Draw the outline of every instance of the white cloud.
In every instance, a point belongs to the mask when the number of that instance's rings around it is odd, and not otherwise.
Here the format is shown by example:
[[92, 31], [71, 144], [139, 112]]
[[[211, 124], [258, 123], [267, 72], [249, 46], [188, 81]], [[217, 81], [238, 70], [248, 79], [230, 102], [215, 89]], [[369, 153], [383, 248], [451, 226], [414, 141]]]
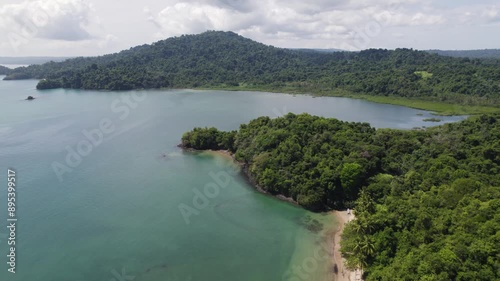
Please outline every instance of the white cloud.
[[[112, 0], [28, 0], [22, 3], [15, 0], [0, 0], [11, 5], [0, 5], [0, 52], [4, 52], [12, 38], [8, 35], [17, 34], [16, 40], [25, 43], [22, 52], [33, 52], [55, 46], [73, 54], [93, 52], [99, 54], [115, 51], [173, 36], [198, 33], [208, 30], [230, 30], [264, 43], [284, 47], [342, 48], [354, 45], [355, 49], [373, 47], [428, 46], [432, 48], [451, 44], [450, 37], [455, 36], [449, 30], [477, 30], [475, 34], [481, 34], [485, 28], [492, 29], [500, 24], [500, 7], [494, 0], [478, 0], [466, 4], [462, 2], [421, 0], [197, 0], [147, 0], [122, 2], [117, 8], [117, 2]], [[500, 39], [483, 34], [483, 40], [474, 44], [495, 47], [494, 41], [500, 43]], [[470, 41], [461, 36], [464, 45], [470, 46]], [[44, 11], [49, 15], [48, 19], [39, 11]], [[438, 40], [444, 35], [448, 36], [446, 40]]]
[[388, 24], [392, 26], [412, 26], [433, 25], [437, 25], [442, 24], [446, 22], [446, 18], [441, 15], [435, 15], [420, 13], [422, 12], [418, 12], [413, 14], [409, 13], [403, 13], [393, 14], [389, 19]]
[[151, 14], [149, 10], [145, 10], [148, 15], [148, 20], [154, 23], [160, 30], [160, 34], [165, 37], [186, 34], [199, 33], [208, 30], [240, 30], [251, 26], [256, 17], [255, 13], [247, 13], [239, 11], [230, 7], [218, 6], [204, 3], [188, 2], [178, 2], [162, 10], [156, 15]]
[[92, 7], [89, 3], [79, 0], [40, 0], [36, 1], [27, 1], [16, 4], [5, 5], [0, 10], [0, 28], [7, 30], [11, 33], [15, 33], [24, 37], [34, 37], [46, 39], [74, 41], [90, 39], [94, 36], [88, 30], [92, 22]]
[[106, 33], [100, 24], [100, 20], [95, 14], [95, 10], [92, 4], [85, 0], [35, 0], [5, 5], [0, 7], [0, 40], [4, 42], [3, 46], [9, 45], [16, 53], [22, 48], [31, 49], [34, 44], [40, 44], [45, 47], [50, 46], [57, 46], [62, 49], [80, 47], [91, 45], [101, 48], [108, 46], [117, 39], [114, 35]]
[[500, 23], [500, 7], [497, 5], [486, 5], [476, 4], [474, 5], [470, 5], [462, 6], [452, 9], [448, 12], [450, 19], [452, 19], [454, 25], [479, 26], [487, 24], [496, 23]]
[[[424, 13], [407, 9], [405, 5], [415, 4], [416, 0], [365, 0], [361, 1], [345, 0], [336, 1], [326, 0], [314, 0], [310, 1], [294, 0], [247, 1], [213, 0], [201, 0], [197, 2], [170, 1], [169, 5], [157, 14], [153, 14], [147, 9], [148, 18], [155, 26], [159, 28], [158, 37], [166, 37], [174, 35], [198, 33], [208, 30], [231, 30], [259, 41], [273, 36], [276, 40], [285, 40], [296, 41], [312, 39], [321, 40], [329, 40], [338, 46], [345, 45], [345, 40], [350, 40], [359, 29], [372, 28], [374, 21], [381, 29], [391, 26], [414, 26], [443, 24], [447, 21], [443, 15]], [[238, 4], [245, 8], [240, 9]]]

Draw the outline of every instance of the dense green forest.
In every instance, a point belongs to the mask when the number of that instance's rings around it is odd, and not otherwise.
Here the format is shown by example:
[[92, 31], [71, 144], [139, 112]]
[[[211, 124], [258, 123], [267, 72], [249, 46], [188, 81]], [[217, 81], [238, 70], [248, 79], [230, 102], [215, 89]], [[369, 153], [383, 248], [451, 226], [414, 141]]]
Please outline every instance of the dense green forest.
[[38, 85], [38, 89], [57, 88], [124, 90], [142, 88], [214, 88], [235, 87], [239, 89], [251, 89], [278, 90], [329, 95], [366, 95], [413, 98], [467, 105], [500, 106], [500, 60], [488, 60], [446, 57], [409, 49], [386, 50], [372, 49], [359, 52], [323, 52], [294, 50], [277, 48], [259, 43], [230, 32], [211, 31], [196, 35], [186, 35], [132, 48], [115, 54], [88, 58], [76, 58], [57, 63], [53, 62], [16, 69], [5, 79], [22, 79], [31, 78], [44, 79]]
[[11, 70], [8, 68], [0, 65], [0, 75], [5, 75], [9, 74]]
[[233, 152], [236, 159], [244, 163], [249, 177], [263, 189], [272, 194], [281, 194], [292, 198], [307, 209], [322, 210], [354, 207], [357, 219], [345, 228], [342, 243], [342, 251], [350, 267], [363, 267], [366, 280], [500, 280], [500, 115], [481, 115], [464, 121], [422, 130], [373, 129], [368, 123], [351, 123], [304, 114], [296, 115], [291, 113], [281, 118], [261, 117], [241, 126], [238, 131], [223, 132], [213, 128], [197, 128], [182, 135], [182, 145], [187, 148], [202, 149], [227, 149]]

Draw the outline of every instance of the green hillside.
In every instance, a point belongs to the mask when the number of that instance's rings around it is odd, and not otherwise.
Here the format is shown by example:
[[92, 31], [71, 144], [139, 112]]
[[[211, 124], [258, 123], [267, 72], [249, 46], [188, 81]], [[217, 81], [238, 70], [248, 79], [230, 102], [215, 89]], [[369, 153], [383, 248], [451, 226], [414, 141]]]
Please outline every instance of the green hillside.
[[422, 100], [472, 106], [500, 107], [500, 60], [487, 60], [445, 57], [421, 51], [406, 49], [389, 50], [373, 49], [360, 52], [309, 52], [277, 48], [259, 43], [230, 32], [211, 31], [196, 35], [188, 35], [171, 38], [148, 45], [139, 46], [114, 54], [99, 57], [70, 59], [59, 63], [52, 62], [14, 70], [6, 79], [24, 79], [31, 78], [44, 79], [38, 85], [38, 89], [57, 88], [123, 90], [147, 88], [213, 88], [239, 90], [248, 89], [343, 96], [373, 96]]
[[245, 164], [247, 173], [254, 183], [269, 193], [289, 197], [310, 210], [324, 210], [355, 207], [356, 220], [346, 226], [342, 242], [343, 255], [351, 267], [363, 267], [367, 280], [499, 280], [500, 250], [500, 116], [486, 115], [471, 118], [462, 122], [449, 124], [425, 130], [372, 129], [368, 123], [353, 123], [301, 114], [289, 114], [281, 118], [261, 117], [241, 126], [238, 131], [222, 132], [214, 128], [197, 128], [183, 135], [182, 140], [183, 147], [199, 149], [229, 149], [237, 159]]

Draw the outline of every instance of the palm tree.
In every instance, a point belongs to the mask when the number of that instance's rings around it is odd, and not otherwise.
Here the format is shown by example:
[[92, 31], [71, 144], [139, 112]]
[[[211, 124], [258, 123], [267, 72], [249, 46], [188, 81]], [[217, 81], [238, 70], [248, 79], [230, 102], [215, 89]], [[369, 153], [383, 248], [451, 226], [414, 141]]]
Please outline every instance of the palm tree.
[[364, 235], [361, 240], [361, 245], [360, 247], [361, 251], [365, 257], [373, 255], [375, 252], [375, 248], [374, 244], [372, 240], [368, 235]]
[[359, 234], [367, 234], [373, 231], [374, 227], [365, 219], [363, 219], [359, 218], [352, 222], [354, 231]]

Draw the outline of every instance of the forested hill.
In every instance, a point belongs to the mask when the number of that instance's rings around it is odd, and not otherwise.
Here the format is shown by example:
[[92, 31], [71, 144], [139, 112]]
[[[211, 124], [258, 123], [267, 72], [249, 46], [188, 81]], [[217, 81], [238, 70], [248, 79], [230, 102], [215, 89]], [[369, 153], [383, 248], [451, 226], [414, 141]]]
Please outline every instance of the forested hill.
[[482, 59], [495, 58], [500, 59], [500, 49], [485, 49], [483, 50], [428, 50], [429, 53], [435, 53], [444, 56], [467, 58], [484, 58]]
[[52, 61], [56, 62], [60, 62], [68, 59], [71, 57], [0, 57], [0, 64], [22, 65], [42, 64], [45, 63]]
[[366, 123], [352, 123], [302, 114], [297, 116], [291, 113], [281, 118], [261, 117], [241, 126], [238, 131], [223, 132], [213, 128], [197, 128], [181, 137], [183, 146], [198, 149], [227, 149], [235, 153], [235, 158], [247, 164], [249, 176], [263, 189], [271, 193], [291, 197], [304, 207], [315, 210], [355, 207], [356, 220], [348, 225], [344, 231], [341, 249], [350, 266], [364, 268], [366, 280], [461, 280], [479, 281], [500, 280], [500, 115], [474, 117], [462, 122], [449, 124], [425, 130], [409, 130], [375, 129]]
[[0, 65], [0, 75], [6, 75], [10, 73], [11, 71], [12, 70], [8, 68]]
[[446, 57], [408, 49], [387, 50], [375, 49], [358, 52], [309, 52], [277, 48], [259, 43], [230, 32], [211, 31], [196, 35], [188, 35], [171, 38], [148, 45], [139, 46], [114, 54], [99, 57], [71, 59], [63, 62], [31, 66], [14, 70], [6, 79], [22, 79], [31, 78], [44, 79], [38, 84], [38, 89], [57, 88], [124, 90], [142, 88], [180, 88], [213, 87], [222, 88], [278, 90], [324, 94], [370, 95], [408, 97], [468, 105], [500, 106], [500, 60], [486, 60]]
[[[43, 65], [17, 69], [6, 79], [19, 79], [30, 78], [47, 79], [45, 85], [50, 82], [49, 87], [121, 90], [140, 88], [154, 88], [169, 87], [180, 88], [227, 84], [236, 86], [240, 82], [269, 84], [276, 80], [283, 80], [277, 76], [297, 75], [296, 80], [305, 80], [307, 75], [298, 71], [305, 66], [305, 60], [301, 58], [297, 52], [276, 48], [252, 41], [231, 32], [206, 32], [198, 35], [188, 35], [171, 38], [148, 45], [139, 46], [114, 54], [99, 57], [71, 59], [60, 63], [48, 63]], [[310, 65], [317, 63], [311, 60]], [[293, 69], [292, 74], [286, 72]]]

